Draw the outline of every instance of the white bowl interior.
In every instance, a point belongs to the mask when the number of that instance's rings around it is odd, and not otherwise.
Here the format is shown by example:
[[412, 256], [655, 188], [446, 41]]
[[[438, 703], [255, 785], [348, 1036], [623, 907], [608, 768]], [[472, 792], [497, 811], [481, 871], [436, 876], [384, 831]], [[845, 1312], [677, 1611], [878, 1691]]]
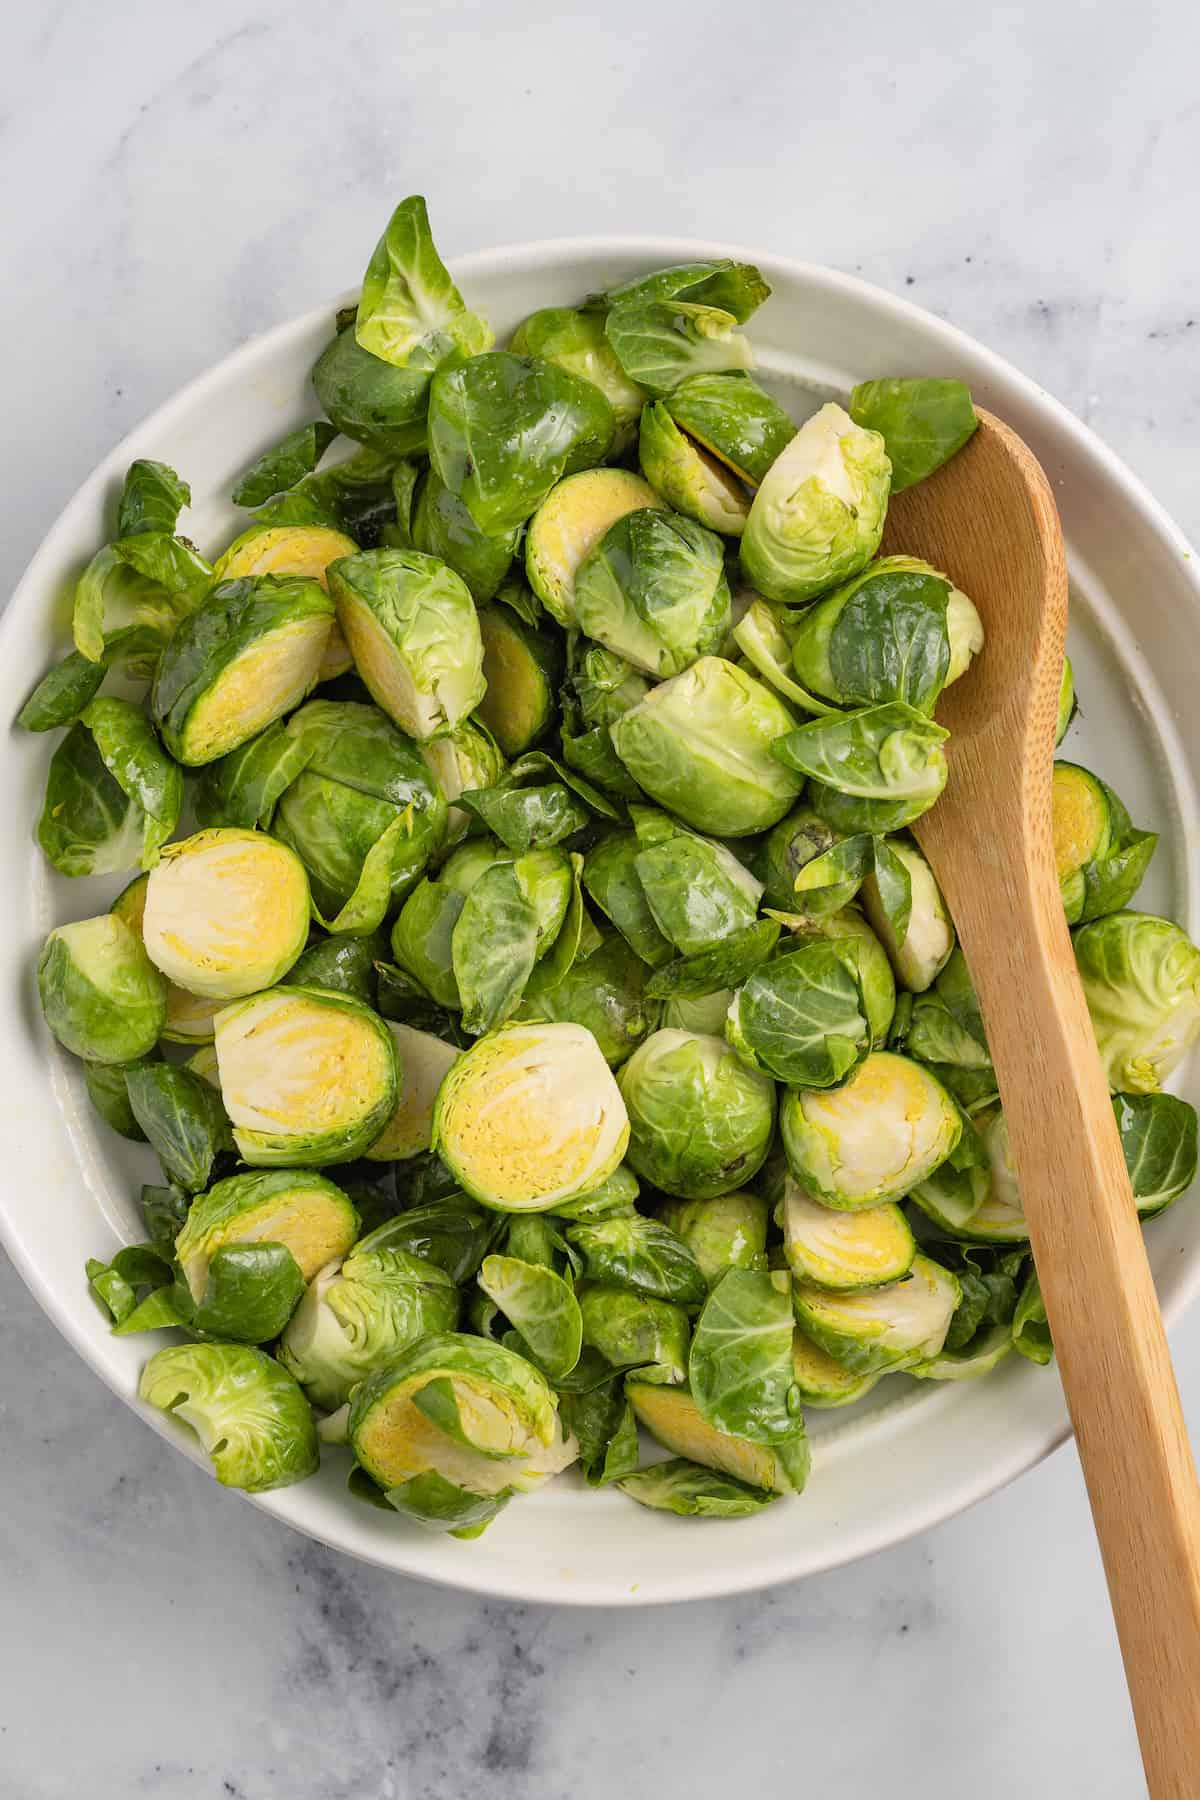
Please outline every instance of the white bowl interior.
[[[319, 1478], [257, 1501], [273, 1515], [341, 1549], [394, 1569], [501, 1596], [571, 1603], [640, 1603], [734, 1592], [833, 1566], [934, 1524], [1027, 1469], [1066, 1435], [1067, 1419], [1056, 1375], [1011, 1358], [983, 1383], [933, 1384], [892, 1377], [854, 1410], [810, 1415], [816, 1455], [808, 1492], [749, 1521], [696, 1526], [638, 1508], [616, 1492], [590, 1492], [572, 1475], [512, 1505], [482, 1539], [469, 1545], [422, 1534], [347, 1497], [345, 1453], [328, 1453]], [[1074, 586], [1070, 642], [1083, 709], [1065, 752], [1100, 771], [1122, 794], [1136, 822], [1160, 830], [1164, 841], [1138, 904], [1171, 914], [1196, 935], [1196, 790], [1188, 769], [1200, 763], [1193, 678], [1200, 582], [1180, 535], [1124, 468], [1087, 430], [1007, 365], [930, 315], [845, 276], [746, 252], [764, 268], [776, 291], [751, 328], [764, 374], [798, 419], [863, 376], [881, 373], [957, 375], [1031, 443], [1053, 480], [1067, 537]], [[82, 1262], [142, 1236], [135, 1196], [154, 1168], [148, 1153], [124, 1144], [94, 1119], [75, 1063], [53, 1045], [40, 1019], [32, 971], [50, 924], [107, 907], [120, 882], [68, 882], [50, 873], [32, 839], [50, 747], [45, 738], [10, 732], [7, 801], [0, 824], [0, 902], [10, 926], [0, 943], [0, 1038], [9, 1078], [5, 1133], [8, 1178], [0, 1198], [0, 1230], [11, 1256], [50, 1316], [109, 1385], [199, 1463], [195, 1440], [136, 1400], [137, 1376], [151, 1343], [112, 1337], [86, 1290]], [[67, 507], [24, 577], [0, 627], [0, 715], [11, 720], [38, 675], [68, 643], [71, 581], [107, 533], [125, 465], [137, 454], [163, 458], [190, 480], [195, 501], [185, 529], [213, 554], [233, 535], [237, 514], [224, 496], [257, 451], [316, 413], [306, 374], [330, 331], [332, 306], [259, 338], [185, 390], [111, 454]], [[491, 318], [500, 341], [535, 306], [564, 303], [644, 268], [728, 250], [689, 242], [580, 240], [492, 251], [461, 260], [454, 271], [468, 294]], [[1179, 1312], [1200, 1279], [1200, 1241], [1190, 1200], [1149, 1226], [1151, 1256], [1168, 1320]], [[1196, 1102], [1198, 1082], [1191, 1069], [1173, 1086]]]

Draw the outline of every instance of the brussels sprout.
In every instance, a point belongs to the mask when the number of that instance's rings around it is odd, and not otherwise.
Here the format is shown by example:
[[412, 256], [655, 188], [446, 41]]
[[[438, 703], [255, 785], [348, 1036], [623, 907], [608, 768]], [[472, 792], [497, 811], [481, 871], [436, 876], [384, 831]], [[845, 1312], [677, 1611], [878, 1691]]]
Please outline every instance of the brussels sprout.
[[740, 669], [716, 656], [704, 656], [682, 674], [656, 687], [612, 726], [613, 743], [622, 762], [644, 791], [696, 829], [721, 837], [746, 837], [774, 825], [794, 802], [803, 782], [771, 752], [774, 741], [791, 732], [792, 718], [774, 694]]
[[[693, 956], [755, 923], [761, 885], [726, 847], [684, 830], [663, 819], [664, 835], [654, 840], [643, 829], [638, 830], [639, 851], [634, 864], [650, 911], [661, 933], [683, 956]], [[637, 809], [642, 820], [655, 817], [645, 809]]]
[[516, 354], [544, 359], [591, 383], [602, 392], [612, 408], [617, 428], [610, 454], [625, 449], [645, 400], [644, 391], [628, 378], [605, 338], [603, 314], [563, 307], [542, 309], [526, 318], [513, 335], [509, 348]]
[[648, 483], [628, 470], [605, 468], [586, 470], [566, 478], [552, 489], [529, 523], [525, 551], [526, 570], [531, 587], [559, 625], [568, 628], [576, 624], [575, 579], [585, 559], [617, 521], [631, 512], [662, 508], [664, 502]]
[[[852, 706], [898, 701], [930, 714], [941, 690], [950, 682], [953, 662], [955, 678], [965, 672], [975, 651], [982, 646], [982, 629], [973, 605], [928, 563], [906, 556], [884, 556], [803, 613], [791, 633], [793, 664], [805, 688], [837, 705]], [[957, 594], [952, 638], [949, 602], [952, 591]]]
[[660, 1218], [680, 1237], [692, 1253], [708, 1285], [712, 1287], [729, 1268], [760, 1270], [766, 1268], [767, 1202], [759, 1196], [743, 1190], [735, 1190], [724, 1195], [702, 1200], [667, 1199], [660, 1207]]
[[772, 1493], [749, 1487], [731, 1477], [722, 1475], [677, 1457], [636, 1470], [616, 1483], [622, 1491], [643, 1506], [683, 1516], [732, 1519], [757, 1513], [778, 1496]]
[[1013, 1348], [1028, 1360], [1043, 1366], [1049, 1363], [1053, 1355], [1053, 1347], [1044, 1303], [1036, 1271], [1031, 1271], [1023, 1288], [1012, 1320], [1011, 1329]]
[[334, 563], [328, 573], [340, 623], [365, 684], [382, 710], [411, 737], [424, 740], [455, 729], [477, 705], [484, 695], [483, 650], [476, 611], [466, 584], [440, 561], [417, 551], [376, 549]]
[[565, 1378], [577, 1366], [582, 1346], [582, 1315], [572, 1287], [550, 1268], [509, 1255], [491, 1255], [485, 1258], [477, 1278], [479, 1285], [515, 1327], [535, 1364], [553, 1381]]
[[959, 1282], [951, 1272], [922, 1254], [917, 1254], [906, 1277], [888, 1286], [839, 1295], [797, 1283], [792, 1294], [801, 1330], [853, 1374], [866, 1374], [928, 1361], [940, 1354], [960, 1296]]
[[312, 383], [322, 409], [342, 434], [386, 456], [398, 458], [426, 450], [432, 370], [411, 367], [400, 369], [362, 348], [351, 330], [339, 332], [318, 359], [312, 371]]
[[627, 1216], [632, 1212], [640, 1190], [637, 1178], [628, 1167], [621, 1165], [596, 1188], [571, 1200], [559, 1203], [555, 1208], [557, 1218], [586, 1222], [622, 1215]]
[[687, 1314], [681, 1306], [629, 1290], [604, 1286], [586, 1286], [579, 1291], [584, 1345], [594, 1348], [615, 1368], [639, 1367], [643, 1380], [672, 1384], [682, 1383], [686, 1375], [690, 1329]]
[[646, 994], [652, 999], [667, 999], [676, 994], [702, 997], [714, 992], [730, 991], [743, 983], [772, 956], [779, 939], [782, 926], [775, 919], [759, 919], [750, 925], [732, 932], [703, 951], [676, 959], [654, 973], [646, 983]]
[[449, 357], [478, 355], [495, 340], [485, 321], [468, 309], [434, 246], [424, 197], [411, 195], [397, 206], [373, 252], [365, 274], [354, 329], [359, 346], [397, 368], [435, 368]]
[[556, 850], [534, 850], [520, 857], [501, 856], [472, 885], [450, 934], [451, 967], [462, 1007], [463, 1029], [474, 1036], [495, 1029], [515, 1012], [538, 959], [555, 947], [576, 891], [577, 878], [566, 858]]
[[779, 1210], [787, 1261], [797, 1281], [836, 1292], [887, 1285], [906, 1276], [917, 1248], [910, 1228], [900, 1207], [891, 1203], [853, 1212], [829, 1208], [812, 1199], [793, 1179], [786, 1178]]
[[238, 747], [298, 704], [316, 682], [329, 636], [334, 606], [319, 582], [308, 578], [261, 576], [221, 581], [170, 638], [159, 662], [152, 693], [152, 712], [172, 756], [186, 765], [203, 765]]
[[660, 1022], [661, 1026], [686, 1032], [720, 1038], [723, 1034], [728, 1007], [734, 997], [731, 989], [718, 989], [714, 992], [699, 996], [678, 993], [671, 996], [663, 1004]]
[[954, 928], [933, 872], [917, 847], [903, 839], [889, 840], [890, 853], [899, 861], [907, 878], [907, 918], [902, 929], [897, 930], [895, 914], [890, 915], [878, 869], [873, 870], [864, 881], [861, 898], [866, 916], [889, 956], [899, 982], [910, 992], [922, 993], [931, 987], [947, 962], [955, 946]]
[[[324, 525], [259, 524], [240, 534], [218, 560], [213, 573], [219, 581], [268, 575], [311, 578], [327, 589], [326, 570], [335, 560], [357, 554], [358, 546], [346, 533]], [[333, 621], [317, 675], [318, 682], [330, 680], [352, 668], [354, 662], [337, 620]]]
[[1052, 819], [1056, 865], [1068, 922], [1075, 925], [1127, 907], [1140, 885], [1157, 844], [1157, 834], [1134, 830], [1124, 807], [1115, 793], [1087, 769], [1065, 761], [1055, 762], [1052, 785]]
[[889, 489], [890, 465], [881, 435], [858, 427], [840, 406], [828, 402], [803, 425], [767, 471], [754, 498], [741, 546], [741, 562], [748, 580], [765, 598], [792, 603], [805, 601], [857, 573], [875, 556], [881, 539]]
[[829, 886], [797, 893], [796, 882], [801, 870], [843, 841], [842, 836], [809, 808], [801, 806], [779, 821], [768, 837], [762, 856], [765, 904], [784, 910], [802, 909], [813, 916], [840, 911], [855, 898], [862, 880], [853, 876]]
[[495, 1210], [510, 1212], [554, 1210], [556, 1204], [597, 1188], [622, 1161], [630, 1135], [624, 1102], [593, 1036], [577, 1024], [513, 1024], [479, 1040], [453, 1067], [440, 1087], [434, 1114], [433, 1145], [468, 1193]]
[[589, 727], [608, 727], [645, 697], [651, 685], [647, 678], [614, 652], [580, 637], [572, 644], [570, 680], [583, 722]]
[[656, 1021], [657, 1007], [645, 997], [647, 969], [618, 933], [604, 932], [594, 950], [580, 955], [563, 978], [548, 988], [538, 985], [536, 971], [516, 1016], [525, 1020], [540, 1019], [583, 1026], [593, 1034], [609, 1066], [616, 1069], [650, 1033]]
[[138, 936], [118, 917], [109, 914], [60, 926], [48, 935], [39, 960], [37, 978], [40, 999], [47, 1026], [64, 1047], [91, 1063], [130, 1063], [149, 1054], [157, 1042], [166, 1019], [166, 982], [147, 956]]
[[871, 1031], [871, 1047], [876, 1050], [885, 1044], [892, 1024], [896, 1003], [895, 980], [886, 954], [877, 936], [859, 912], [850, 906], [827, 917], [788, 916], [786, 922], [792, 936], [784, 942], [781, 953], [787, 954], [789, 945], [799, 940], [827, 939], [841, 944], [843, 956], [853, 946], [862, 991], [864, 1008]]
[[689, 1387], [702, 1416], [714, 1428], [749, 1438], [752, 1442], [785, 1446], [804, 1431], [791, 1367], [793, 1325], [789, 1278], [784, 1274], [734, 1269], [728, 1272], [710, 1293], [695, 1327], [689, 1358]]
[[41, 679], [17, 715], [16, 722], [22, 729], [40, 732], [68, 725], [82, 713], [102, 685], [107, 672], [103, 664], [89, 660], [78, 651], [71, 651]]
[[465, 791], [490, 788], [499, 782], [506, 769], [505, 760], [490, 732], [478, 721], [468, 720], [452, 732], [424, 743], [421, 747], [421, 754], [440, 791], [449, 804], [447, 820], [447, 843], [456, 843], [477, 823], [468, 810], [453, 804]]
[[242, 1160], [255, 1165], [316, 1166], [352, 1160], [374, 1140], [394, 1111], [398, 1093], [396, 1054], [388, 1026], [359, 1001], [329, 990], [280, 986], [232, 1004], [217, 1016], [215, 1038], [222, 1094]]
[[626, 376], [654, 397], [667, 395], [689, 376], [753, 367], [753, 357], [748, 340], [733, 328], [737, 321], [733, 314], [715, 305], [680, 299], [646, 300], [625, 299], [612, 307], [605, 322], [606, 338]]
[[856, 950], [842, 950], [836, 940], [805, 944], [761, 966], [735, 994], [725, 1023], [725, 1035], [740, 1057], [751, 1067], [788, 1084], [808, 1088], [829, 1088], [841, 1083], [869, 1052], [871, 1033], [865, 1010]]
[[499, 1345], [461, 1334], [441, 1333], [419, 1339], [357, 1386], [350, 1404], [349, 1439], [361, 1466], [382, 1488], [391, 1489], [431, 1471], [467, 1491], [485, 1495], [533, 1489], [574, 1460], [575, 1445], [564, 1443], [551, 1390], [540, 1372], [524, 1358]]
[[266, 1353], [247, 1345], [212, 1342], [169, 1347], [153, 1356], [142, 1371], [138, 1392], [143, 1401], [175, 1416], [193, 1429], [210, 1457], [218, 1482], [255, 1493], [288, 1485], [314, 1474], [319, 1464], [318, 1442], [310, 1409], [293, 1377]]
[[996, 1324], [978, 1333], [965, 1348], [956, 1350], [944, 1349], [935, 1357], [910, 1365], [906, 1372], [917, 1379], [955, 1381], [976, 1378], [990, 1373], [1014, 1347], [1010, 1324]]
[[459, 1298], [450, 1276], [439, 1266], [396, 1248], [357, 1248], [341, 1261], [333, 1260], [316, 1273], [286, 1328], [279, 1347], [279, 1359], [303, 1387], [312, 1403], [331, 1413], [346, 1403], [355, 1385], [427, 1334], [453, 1331], [458, 1320]]
[[602, 1284], [623, 1287], [684, 1305], [697, 1305], [704, 1299], [708, 1284], [691, 1249], [668, 1225], [635, 1213], [572, 1226], [567, 1233], [568, 1243], [582, 1254], [584, 1279]]
[[1111, 1088], [1135, 1094], [1156, 1092], [1200, 1034], [1200, 952], [1177, 925], [1165, 919], [1133, 911], [1121, 911], [1083, 925], [1074, 934], [1075, 955], [1093, 1026]]
[[880, 1379], [880, 1373], [854, 1374], [797, 1328], [793, 1338], [793, 1376], [803, 1405], [821, 1410], [837, 1408], [852, 1404], [872, 1389]]
[[671, 266], [644, 276], [635, 277], [589, 300], [589, 307], [679, 300], [722, 309], [738, 324], [745, 323], [755, 310], [770, 296], [771, 288], [755, 265], [735, 263], [730, 258]]
[[204, 1301], [212, 1259], [224, 1246], [259, 1243], [284, 1244], [307, 1283], [330, 1261], [347, 1255], [359, 1230], [358, 1214], [346, 1194], [333, 1183], [310, 1171], [270, 1170], [236, 1175], [220, 1182], [194, 1200], [174, 1248], [191, 1295], [197, 1303]]
[[574, 587], [575, 617], [582, 632], [656, 678], [678, 675], [698, 658], [717, 649], [729, 631], [730, 603], [720, 539], [693, 521], [654, 505], [623, 513], [615, 520], [577, 565]]
[[381, 1132], [363, 1153], [371, 1161], [403, 1161], [427, 1152], [430, 1147], [434, 1101], [441, 1081], [460, 1053], [455, 1047], [432, 1035], [401, 1023], [391, 1022], [388, 1027], [395, 1043], [400, 1080], [400, 1094], [395, 1110]]
[[756, 487], [795, 435], [796, 426], [779, 404], [746, 374], [735, 372], [692, 376], [674, 389], [665, 405], [674, 421], [687, 435], [749, 485]]
[[130, 1109], [158, 1157], [168, 1181], [187, 1192], [198, 1192], [209, 1181], [214, 1163], [221, 1152], [232, 1149], [229, 1126], [219, 1094], [196, 1073], [178, 1065], [148, 1061], [125, 1068], [125, 1085]]
[[291, 985], [325, 988], [352, 995], [370, 1006], [374, 1006], [376, 991], [375, 963], [387, 956], [387, 941], [382, 931], [365, 935], [340, 934], [319, 939], [308, 947], [291, 969]]
[[1063, 670], [1060, 686], [1055, 742], [1056, 746], [1061, 744], [1078, 710], [1078, 705], [1075, 690], [1072, 664], [1069, 656], [1064, 656]]
[[687, 1200], [713, 1197], [742, 1186], [757, 1172], [768, 1151], [774, 1127], [775, 1099], [773, 1083], [742, 1064], [727, 1044], [714, 1037], [661, 1029], [646, 1040], [619, 1072], [618, 1082], [629, 1112], [630, 1137], [628, 1159], [636, 1173], [667, 1193]]
[[[329, 919], [341, 908], [357, 916], [339, 921], [339, 928], [360, 932], [377, 928], [392, 903], [404, 899], [445, 837], [447, 805], [415, 747], [374, 706], [317, 699], [301, 709], [289, 721], [286, 732], [300, 745], [305, 765], [283, 792], [273, 823], [274, 833], [296, 851], [308, 872], [315, 902]], [[372, 906], [356, 906], [366, 897]]]
[[167, 977], [190, 993], [213, 999], [235, 999], [276, 983], [289, 970], [306, 945], [310, 918], [309, 888], [303, 865], [290, 848], [263, 834], [250, 831], [211, 829], [166, 847], [147, 885], [142, 932], [148, 955]]
[[891, 703], [810, 722], [776, 739], [773, 753], [789, 769], [810, 778], [809, 804], [838, 831], [880, 833], [899, 830], [930, 809], [946, 784], [947, 764], [942, 747], [949, 733], [905, 704]]
[[720, 1472], [770, 1494], [801, 1492], [805, 1482], [810, 1458], [802, 1421], [794, 1421], [794, 1436], [781, 1445], [774, 1446], [717, 1428], [706, 1420], [692, 1395], [684, 1388], [644, 1382], [633, 1375], [626, 1380], [626, 1391], [637, 1419], [665, 1448], [689, 1461]]
[[664, 401], [650, 402], [642, 412], [639, 435], [639, 462], [646, 479], [676, 512], [713, 531], [740, 537], [750, 510], [750, 497], [738, 479], [680, 429]]
[[517, 757], [546, 734], [554, 718], [563, 665], [561, 645], [549, 631], [525, 624], [509, 607], [491, 606], [480, 609], [478, 617], [483, 647], [483, 671], [487, 690], [478, 709], [478, 719], [487, 727], [506, 756]]
[[614, 833], [589, 850], [584, 860], [583, 882], [588, 895], [617, 928], [639, 960], [653, 968], [661, 967], [672, 959], [672, 945], [663, 935], [654, 918], [636, 866], [643, 847], [632, 833]]
[[1197, 1117], [1195, 1109], [1182, 1099], [1163, 1093], [1135, 1095], [1117, 1093], [1112, 1097], [1125, 1157], [1139, 1214], [1144, 1218], [1156, 1216], [1187, 1191], [1195, 1178], [1197, 1165]]
[[872, 1052], [841, 1088], [830, 1091], [803, 1090], [786, 1093], [780, 1108], [781, 1133], [789, 1166], [796, 1180], [829, 1206], [853, 1210], [900, 1198], [925, 1179], [954, 1150], [963, 1129], [959, 1112], [940, 1082], [919, 1064], [886, 1051]]
[[928, 378], [883, 378], [860, 383], [852, 390], [849, 411], [856, 424], [881, 434], [892, 466], [891, 490], [896, 493], [928, 477], [960, 450], [979, 425], [968, 388], [959, 380]]
[[183, 800], [182, 774], [162, 749], [144, 713], [127, 700], [101, 697], [91, 700], [51, 759], [44, 804], [37, 830], [38, 842], [51, 864], [65, 876], [107, 874], [135, 867], [151, 868], [177, 824]]
[[542, 358], [493, 352], [476, 356], [460, 367], [440, 371], [434, 378], [429, 401], [429, 447], [432, 466], [447, 488], [462, 499], [481, 530], [493, 536], [518, 528], [536, 509], [559, 479], [603, 461], [614, 435], [615, 417], [606, 397], [591, 383]]

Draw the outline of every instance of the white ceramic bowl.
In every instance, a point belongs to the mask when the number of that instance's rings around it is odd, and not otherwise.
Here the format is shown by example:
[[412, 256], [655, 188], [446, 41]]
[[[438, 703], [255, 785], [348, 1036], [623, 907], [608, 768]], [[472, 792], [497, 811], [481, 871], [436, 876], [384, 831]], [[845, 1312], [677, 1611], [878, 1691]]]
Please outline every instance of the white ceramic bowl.
[[[454, 271], [471, 302], [489, 315], [500, 341], [533, 308], [570, 302], [638, 271], [700, 257], [736, 254], [761, 265], [775, 292], [751, 327], [763, 372], [798, 418], [863, 377], [891, 373], [957, 376], [1033, 445], [1052, 479], [1067, 536], [1074, 586], [1071, 640], [1083, 710], [1066, 750], [1114, 783], [1138, 823], [1158, 828], [1163, 840], [1141, 904], [1173, 915], [1196, 936], [1196, 794], [1189, 768], [1200, 767], [1200, 723], [1194, 702], [1200, 578], [1180, 534], [1131, 474], [1081, 423], [1000, 359], [922, 310], [844, 275], [763, 254], [684, 240], [580, 239], [497, 249], [460, 260]], [[1069, 1427], [1056, 1375], [1012, 1358], [981, 1383], [930, 1384], [895, 1376], [853, 1411], [810, 1415], [816, 1454], [808, 1492], [749, 1521], [693, 1523], [646, 1511], [613, 1491], [589, 1492], [571, 1475], [512, 1505], [480, 1541], [466, 1544], [424, 1534], [348, 1498], [342, 1453], [327, 1456], [319, 1478], [257, 1501], [271, 1515], [338, 1548], [382, 1566], [490, 1594], [561, 1603], [637, 1604], [731, 1593], [832, 1567], [939, 1522], [1027, 1470], [1065, 1437]], [[0, 833], [1, 1052], [6, 1073], [0, 1227], [9, 1254], [48, 1314], [112, 1389], [199, 1463], [195, 1441], [136, 1399], [137, 1377], [151, 1340], [112, 1338], [85, 1287], [83, 1262], [142, 1236], [135, 1196], [152, 1163], [101, 1126], [89, 1109], [77, 1065], [54, 1046], [40, 1019], [33, 974], [39, 946], [51, 923], [100, 911], [120, 883], [66, 882], [49, 872], [32, 838], [50, 750], [46, 739], [13, 730], [8, 741]], [[235, 515], [226, 498], [239, 471], [265, 446], [316, 412], [306, 375], [331, 331], [333, 304], [258, 338], [181, 392], [109, 455], [66, 508], [27, 571], [0, 624], [0, 716], [10, 721], [36, 679], [68, 643], [71, 578], [111, 531], [112, 506], [126, 466], [136, 455], [166, 459], [191, 482], [195, 501], [185, 529], [213, 554], [231, 537]], [[1168, 1321], [1178, 1315], [1200, 1281], [1200, 1230], [1187, 1200], [1149, 1227], [1148, 1240]], [[1178, 1088], [1200, 1100], [1191, 1071]]]

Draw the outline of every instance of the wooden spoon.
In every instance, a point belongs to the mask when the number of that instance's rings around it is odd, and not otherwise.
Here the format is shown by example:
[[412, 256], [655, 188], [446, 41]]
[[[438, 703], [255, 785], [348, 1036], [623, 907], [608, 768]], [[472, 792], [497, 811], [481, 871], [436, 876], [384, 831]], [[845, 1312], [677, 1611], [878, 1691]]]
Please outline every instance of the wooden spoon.
[[966, 447], [931, 478], [893, 498], [883, 548], [921, 556], [945, 572], [974, 600], [987, 634], [985, 651], [939, 704], [939, 719], [949, 730], [950, 775], [942, 798], [913, 828], [944, 892], [976, 985], [998, 1081], [1030, 1237], [1098, 1535], [1150, 1789], [1154, 1800], [1195, 1800], [1200, 1791], [1200, 1495], [1157, 1301], [1106, 1082], [1077, 973], [1056, 874], [1051, 835], [1051, 774], [1067, 612], [1067, 575], [1061, 529], [1047, 477], [1026, 444], [999, 420], [981, 411], [979, 428]]

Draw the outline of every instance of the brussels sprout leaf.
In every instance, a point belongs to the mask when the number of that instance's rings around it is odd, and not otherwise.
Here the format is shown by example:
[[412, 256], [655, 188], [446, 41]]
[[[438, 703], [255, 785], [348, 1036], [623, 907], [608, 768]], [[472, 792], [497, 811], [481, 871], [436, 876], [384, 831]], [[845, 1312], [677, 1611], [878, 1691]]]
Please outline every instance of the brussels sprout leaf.
[[264, 453], [239, 480], [232, 493], [233, 504], [245, 507], [257, 507], [278, 494], [294, 488], [303, 477], [313, 472], [337, 434], [336, 428], [325, 420], [319, 420], [291, 432]]

